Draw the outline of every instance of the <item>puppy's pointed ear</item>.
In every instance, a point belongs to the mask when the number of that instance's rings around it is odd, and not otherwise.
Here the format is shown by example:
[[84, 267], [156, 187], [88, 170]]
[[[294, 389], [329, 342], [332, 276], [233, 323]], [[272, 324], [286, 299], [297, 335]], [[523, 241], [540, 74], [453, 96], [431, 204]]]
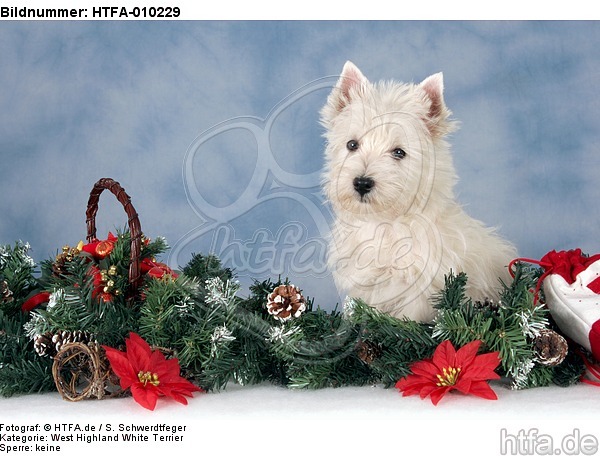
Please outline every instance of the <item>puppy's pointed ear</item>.
[[448, 120], [452, 112], [446, 107], [443, 96], [443, 75], [441, 72], [430, 76], [423, 81], [419, 86], [423, 89], [427, 97], [427, 101], [429, 105], [428, 113], [426, 121], [431, 134], [435, 136], [442, 136], [454, 130], [453, 123]]
[[347, 103], [351, 101], [352, 93], [353, 89], [358, 90], [369, 82], [368, 80], [361, 72], [351, 61], [347, 61], [344, 66], [340, 77], [336, 85], [336, 90], [334, 90], [340, 98], [342, 109], [345, 105], [344, 102]]
[[323, 114], [326, 119], [330, 120], [347, 106], [351, 102], [353, 98], [360, 94], [360, 93], [369, 82], [368, 80], [361, 72], [351, 61], [347, 61], [344, 66], [342, 72], [338, 81], [328, 98]]

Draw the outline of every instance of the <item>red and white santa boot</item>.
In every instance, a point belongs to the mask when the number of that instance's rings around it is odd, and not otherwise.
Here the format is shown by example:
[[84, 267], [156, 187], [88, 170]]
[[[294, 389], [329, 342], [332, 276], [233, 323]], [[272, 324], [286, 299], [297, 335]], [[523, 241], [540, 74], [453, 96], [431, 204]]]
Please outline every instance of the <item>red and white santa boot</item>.
[[543, 287], [546, 305], [550, 311], [551, 315], [563, 334], [591, 352], [596, 361], [600, 361], [600, 254], [589, 257], [583, 255], [580, 249], [570, 251], [550, 252], [543, 257], [539, 263], [546, 271], [543, 277]]

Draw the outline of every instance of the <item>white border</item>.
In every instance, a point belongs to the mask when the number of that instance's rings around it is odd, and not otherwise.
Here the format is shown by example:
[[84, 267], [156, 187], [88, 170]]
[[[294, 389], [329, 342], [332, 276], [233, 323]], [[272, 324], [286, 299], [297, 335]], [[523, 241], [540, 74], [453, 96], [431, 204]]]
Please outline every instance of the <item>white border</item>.
[[[464, 0], [432, 0], [425, 2], [390, 0], [371, 0], [367, 2], [352, 0], [340, 1], [304, 0], [297, 3], [279, 0], [242, 0], [220, 1], [160, 0], [78, 0], [56, 0], [38, 1], [9, 0], [2, 3], [2, 7], [53, 8], [78, 8], [107, 7], [124, 8], [161, 6], [180, 7], [181, 13], [177, 20], [535, 20], [597, 20], [600, 16], [589, 1], [575, 0], [568, 2], [554, 0], [541, 3], [510, 0], [499, 2], [479, 2]], [[133, 17], [125, 18], [116, 17], [99, 19], [92, 18], [91, 14], [84, 20], [137, 20]]]

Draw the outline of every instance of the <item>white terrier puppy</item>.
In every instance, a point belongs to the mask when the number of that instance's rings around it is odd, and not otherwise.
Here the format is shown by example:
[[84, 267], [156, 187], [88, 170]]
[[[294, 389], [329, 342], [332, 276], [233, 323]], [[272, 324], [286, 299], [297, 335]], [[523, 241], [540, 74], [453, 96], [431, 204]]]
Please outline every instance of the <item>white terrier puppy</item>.
[[507, 264], [517, 256], [514, 247], [502, 239], [492, 230], [467, 215], [455, 200], [453, 188], [457, 179], [445, 137], [456, 128], [443, 99], [443, 81], [441, 73], [430, 76], [418, 85], [389, 82], [370, 83], [355, 65], [347, 61], [337, 84], [321, 112], [321, 120], [326, 130], [326, 164], [323, 180], [324, 191], [333, 208], [336, 217], [330, 242], [329, 264], [338, 288], [393, 316], [428, 322], [435, 316], [431, 297], [444, 288], [444, 275], [465, 271], [468, 276], [468, 294], [474, 299], [497, 299], [500, 277], [509, 283]]

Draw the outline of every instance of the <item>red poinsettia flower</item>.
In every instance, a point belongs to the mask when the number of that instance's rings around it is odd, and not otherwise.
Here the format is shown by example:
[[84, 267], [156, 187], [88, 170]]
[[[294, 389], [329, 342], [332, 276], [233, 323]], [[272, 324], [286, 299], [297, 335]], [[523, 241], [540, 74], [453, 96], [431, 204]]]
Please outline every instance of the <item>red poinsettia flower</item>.
[[402, 391], [404, 396], [419, 394], [422, 399], [429, 396], [435, 406], [448, 391], [457, 390], [465, 394], [472, 394], [487, 399], [497, 399], [496, 395], [487, 382], [489, 380], [501, 378], [495, 371], [500, 362], [499, 352], [476, 355], [482, 341], [477, 340], [469, 343], [456, 351], [451, 342], [446, 340], [437, 347], [431, 359], [416, 362], [411, 366], [412, 374], [399, 380], [395, 387]]
[[148, 258], [144, 258], [140, 264], [140, 269], [143, 274], [147, 274], [155, 278], [163, 278], [166, 274], [173, 278], [177, 278], [178, 274], [176, 273], [164, 263], [156, 262]]
[[199, 392], [203, 390], [180, 376], [180, 367], [177, 359], [168, 359], [158, 350], [152, 350], [148, 343], [137, 334], [132, 332], [126, 340], [126, 353], [110, 347], [103, 346], [112, 369], [120, 380], [120, 385], [123, 390], [130, 388], [135, 401], [149, 410], [154, 410], [158, 397], [163, 396], [170, 397], [186, 406], [187, 402], [185, 396], [192, 397], [192, 392]]
[[96, 240], [92, 242], [82, 246], [81, 250], [88, 253], [98, 260], [102, 259], [109, 255], [112, 251], [117, 238], [112, 232], [109, 232], [106, 240]]

